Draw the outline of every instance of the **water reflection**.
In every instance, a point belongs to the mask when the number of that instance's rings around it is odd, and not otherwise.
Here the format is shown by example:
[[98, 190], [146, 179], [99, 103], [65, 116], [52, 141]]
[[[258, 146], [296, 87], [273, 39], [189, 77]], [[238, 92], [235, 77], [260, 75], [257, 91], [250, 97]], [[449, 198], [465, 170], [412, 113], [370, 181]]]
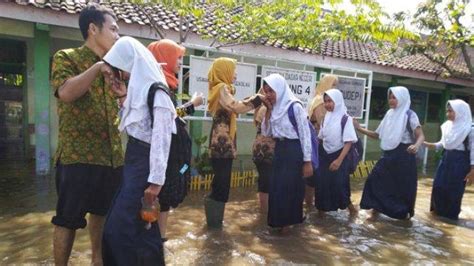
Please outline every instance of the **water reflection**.
[[[259, 214], [255, 189], [233, 189], [226, 210], [223, 230], [208, 230], [205, 225], [202, 201], [205, 192], [192, 192], [181, 207], [170, 213], [168, 235], [169, 241], [165, 243], [166, 260], [169, 265], [206, 265], [211, 264], [226, 265], [275, 264], [302, 263], [335, 264], [395, 263], [400, 264], [430, 264], [441, 263], [474, 264], [474, 253], [472, 249], [474, 234], [474, 187], [468, 188], [464, 197], [460, 221], [456, 223], [431, 216], [428, 211], [431, 188], [431, 179], [424, 178], [419, 183], [415, 217], [410, 221], [397, 221], [381, 216], [377, 222], [367, 222], [368, 213], [361, 210], [358, 217], [351, 219], [347, 212], [328, 213], [324, 218], [320, 218], [314, 209], [309, 210], [306, 221], [301, 225], [295, 226], [287, 237], [268, 230], [265, 219]], [[48, 264], [52, 263], [52, 228], [50, 220], [54, 213], [56, 194], [52, 177], [33, 177], [31, 168], [19, 165], [16, 169], [10, 165], [6, 168], [1, 166], [0, 189], [0, 264], [23, 263]], [[89, 239], [86, 230], [79, 230], [76, 239], [71, 257], [71, 264], [88, 264], [91, 257]], [[353, 191], [352, 199], [358, 204], [361, 194], [362, 181], [357, 181], [352, 183]]]

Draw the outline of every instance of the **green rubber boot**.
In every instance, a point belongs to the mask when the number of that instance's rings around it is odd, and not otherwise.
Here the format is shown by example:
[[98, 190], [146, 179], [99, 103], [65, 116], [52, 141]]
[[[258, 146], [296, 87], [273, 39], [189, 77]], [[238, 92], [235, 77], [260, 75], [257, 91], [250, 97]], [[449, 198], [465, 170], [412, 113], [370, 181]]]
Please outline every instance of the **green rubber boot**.
[[206, 217], [207, 224], [209, 228], [221, 228], [222, 226], [224, 215], [225, 207], [225, 203], [223, 202], [216, 201], [208, 197], [206, 197], [204, 201]]

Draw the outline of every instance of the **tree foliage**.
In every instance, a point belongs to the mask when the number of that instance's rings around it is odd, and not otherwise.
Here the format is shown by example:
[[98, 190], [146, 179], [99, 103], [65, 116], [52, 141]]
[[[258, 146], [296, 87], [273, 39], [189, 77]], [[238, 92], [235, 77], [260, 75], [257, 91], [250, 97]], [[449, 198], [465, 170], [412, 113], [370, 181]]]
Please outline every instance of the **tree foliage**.
[[[461, 54], [467, 62], [472, 77], [473, 72], [467, 49], [474, 44], [472, 32], [460, 22], [461, 17], [465, 16], [463, 0], [449, 0], [448, 6], [441, 8], [440, 0], [428, 0], [420, 6], [412, 19], [407, 14], [402, 12], [390, 17], [376, 0], [351, 0], [351, 12], [341, 5], [344, 0], [261, 0], [239, 1], [219, 0], [197, 1], [186, 0], [182, 1], [167, 0], [144, 3], [139, 0], [134, 1], [141, 3], [141, 10], [149, 17], [153, 27], [163, 39], [162, 29], [153, 20], [153, 10], [147, 5], [160, 3], [170, 10], [175, 10], [179, 17], [180, 42], [185, 42], [194, 25], [203, 38], [212, 38], [216, 48], [247, 43], [281, 42], [288, 49], [305, 48], [319, 52], [323, 43], [328, 40], [338, 41], [350, 39], [354, 41], [369, 42], [381, 46], [391, 45], [393, 51], [403, 49], [404, 53], [413, 54], [421, 54], [444, 68], [440, 76], [445, 77], [460, 75], [460, 70], [452, 67], [450, 63]], [[412, 20], [417, 29], [414, 33], [405, 27], [406, 22]]]
[[[404, 47], [405, 51], [411, 54], [422, 54], [431, 61], [444, 68], [440, 75], [445, 78], [456, 76], [463, 76], [461, 70], [450, 64], [455, 61], [460, 57], [465, 61], [471, 78], [474, 78], [474, 71], [468, 49], [474, 47], [474, 36], [471, 30], [460, 22], [465, 15], [466, 4], [464, 0], [451, 0], [444, 2], [437, 0], [428, 0], [419, 5], [417, 12], [414, 15], [412, 22], [417, 29], [418, 33], [415, 38], [411, 38], [409, 42]], [[402, 17], [407, 15], [399, 14]]]

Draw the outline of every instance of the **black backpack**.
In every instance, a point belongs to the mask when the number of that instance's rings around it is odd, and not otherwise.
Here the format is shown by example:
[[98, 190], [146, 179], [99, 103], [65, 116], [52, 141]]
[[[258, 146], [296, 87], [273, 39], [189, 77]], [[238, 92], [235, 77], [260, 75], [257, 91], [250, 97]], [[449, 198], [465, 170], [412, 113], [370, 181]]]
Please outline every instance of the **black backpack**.
[[[350, 174], [353, 174], [356, 170], [360, 161], [361, 161], [363, 156], [364, 152], [363, 144], [356, 132], [357, 138], [357, 142], [356, 142], [352, 144], [350, 149], [346, 156], [349, 163], [349, 170]], [[349, 116], [345, 114], [344, 114], [341, 120], [341, 135], [343, 135], [345, 127], [347, 121]]]
[[[163, 201], [167, 204], [174, 208], [183, 201], [187, 193], [188, 188], [191, 176], [190, 171], [192, 152], [192, 141], [187, 131], [186, 122], [178, 116], [175, 120], [177, 130], [176, 134], [172, 134], [171, 144], [166, 173], [166, 181], [159, 195], [160, 203]], [[161, 83], [154, 83], [150, 88], [147, 99], [147, 103], [152, 122], [151, 126], [153, 129], [153, 106], [155, 94], [157, 90], [163, 90], [170, 96], [170, 91], [166, 85], [160, 82]]]

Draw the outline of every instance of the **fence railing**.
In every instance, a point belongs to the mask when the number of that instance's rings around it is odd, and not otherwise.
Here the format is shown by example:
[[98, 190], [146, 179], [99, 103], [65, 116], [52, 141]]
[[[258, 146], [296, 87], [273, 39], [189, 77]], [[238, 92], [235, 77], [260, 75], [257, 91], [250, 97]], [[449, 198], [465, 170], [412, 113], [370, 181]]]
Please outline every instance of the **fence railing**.
[[[257, 171], [253, 170], [238, 172], [232, 172], [231, 176], [231, 180], [230, 184], [231, 188], [240, 187], [250, 187], [254, 186], [257, 181], [258, 175]], [[190, 187], [190, 191], [210, 190], [212, 181], [214, 174], [208, 174], [204, 176], [195, 176], [191, 178]], [[367, 177], [370, 172], [373, 168], [376, 162], [377, 161], [366, 161], [364, 162], [360, 162], [357, 169], [351, 177], [352, 178], [363, 178]]]

